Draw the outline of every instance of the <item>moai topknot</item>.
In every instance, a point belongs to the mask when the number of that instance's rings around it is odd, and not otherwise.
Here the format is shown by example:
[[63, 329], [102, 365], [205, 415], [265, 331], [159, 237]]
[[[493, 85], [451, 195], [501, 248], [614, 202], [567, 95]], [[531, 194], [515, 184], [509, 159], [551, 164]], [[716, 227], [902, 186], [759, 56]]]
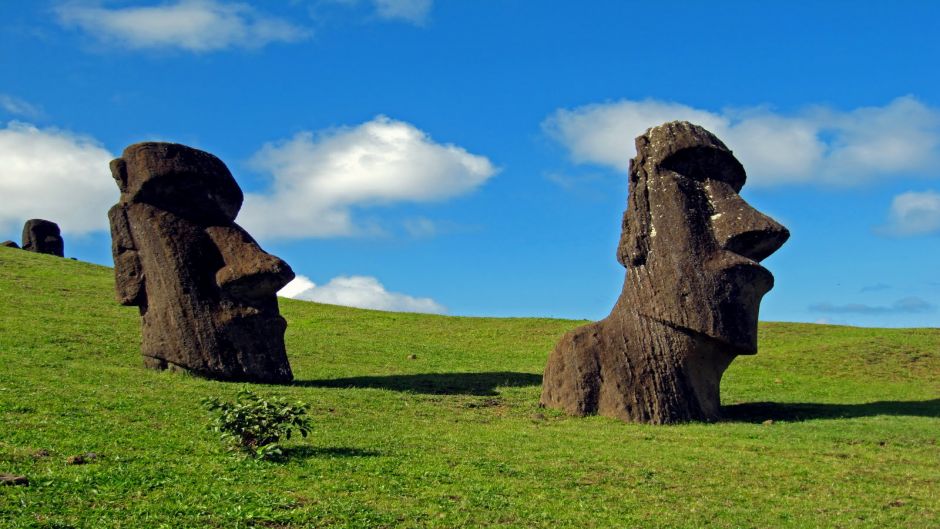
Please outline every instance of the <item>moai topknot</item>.
[[660, 423], [717, 419], [720, 413], [719, 386], [723, 372], [737, 355], [756, 354], [758, 314], [761, 297], [773, 287], [773, 276], [758, 263], [778, 249], [790, 235], [784, 227], [751, 207], [738, 195], [747, 177], [741, 164], [718, 138], [699, 126], [684, 122], [670, 122], [650, 129], [636, 140], [636, 156], [630, 163], [628, 204], [623, 219], [617, 259], [628, 269], [620, 296], [608, 317], [565, 334], [550, 356], [544, 374], [541, 404], [577, 415], [598, 414], [635, 422]]
[[276, 293], [295, 276], [287, 263], [263, 251], [251, 236], [233, 221], [243, 201], [243, 194], [223, 162], [209, 153], [172, 143], [139, 143], [126, 148], [120, 158], [111, 161], [111, 172], [121, 192], [119, 202], [109, 211], [118, 300], [123, 304], [139, 306], [142, 322], [142, 351], [147, 367], [182, 369], [208, 378], [283, 383], [293, 380], [284, 345], [285, 320], [279, 315]]
[[53, 255], [61, 257], [64, 257], [64, 242], [61, 236], [59, 226], [55, 223], [47, 220], [39, 219], [29, 219], [24, 225], [22, 236], [22, 249], [33, 252]]

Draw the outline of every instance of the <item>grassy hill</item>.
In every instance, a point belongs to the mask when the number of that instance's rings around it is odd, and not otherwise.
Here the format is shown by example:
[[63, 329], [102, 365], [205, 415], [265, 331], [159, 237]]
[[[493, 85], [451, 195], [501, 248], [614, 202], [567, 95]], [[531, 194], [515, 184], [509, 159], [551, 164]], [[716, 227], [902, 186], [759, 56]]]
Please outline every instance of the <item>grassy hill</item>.
[[[30, 486], [0, 486], [0, 528], [299, 527], [776, 527], [936, 527], [940, 516], [940, 329], [870, 329], [786, 323], [762, 323], [759, 355], [736, 360], [726, 374], [722, 390], [728, 421], [663, 427], [627, 424], [604, 418], [571, 418], [538, 407], [540, 376], [548, 352], [562, 333], [580, 322], [544, 319], [463, 318], [376, 312], [282, 299], [282, 313], [288, 319], [287, 345], [297, 381], [293, 386], [254, 386], [255, 392], [311, 402], [316, 426], [311, 438], [291, 440], [285, 462], [253, 461], [229, 452], [207, 427], [210, 417], [198, 402], [205, 396], [233, 397], [244, 386], [146, 370], [141, 366], [137, 311], [115, 303], [110, 268], [0, 247], [0, 472], [27, 475]], [[67, 465], [68, 456], [90, 452], [100, 456], [88, 465]]]

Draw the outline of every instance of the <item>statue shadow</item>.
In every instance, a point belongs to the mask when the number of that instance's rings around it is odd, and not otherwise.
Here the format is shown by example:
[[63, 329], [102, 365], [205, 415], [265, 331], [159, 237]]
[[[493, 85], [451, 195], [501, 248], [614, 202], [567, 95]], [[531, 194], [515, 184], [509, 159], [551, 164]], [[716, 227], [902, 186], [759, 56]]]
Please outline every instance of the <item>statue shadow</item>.
[[542, 384], [542, 376], [530, 373], [508, 372], [485, 372], [481, 373], [433, 373], [402, 375], [366, 376], [330, 379], [294, 381], [294, 385], [306, 387], [333, 388], [369, 388], [426, 394], [445, 395], [496, 396], [496, 387], [517, 387], [536, 386]]
[[282, 448], [282, 455], [278, 458], [282, 460], [301, 459], [305, 459], [319, 457], [340, 458], [353, 457], [374, 457], [382, 455], [378, 451], [348, 447], [323, 447], [301, 446], [295, 446]]
[[818, 419], [836, 419], [869, 417], [881, 415], [894, 416], [909, 416], [935, 418], [940, 417], [940, 399], [919, 401], [881, 401], [859, 404], [786, 403], [762, 402], [735, 404], [722, 407], [723, 421], [760, 423], [770, 419], [776, 422], [797, 422]]

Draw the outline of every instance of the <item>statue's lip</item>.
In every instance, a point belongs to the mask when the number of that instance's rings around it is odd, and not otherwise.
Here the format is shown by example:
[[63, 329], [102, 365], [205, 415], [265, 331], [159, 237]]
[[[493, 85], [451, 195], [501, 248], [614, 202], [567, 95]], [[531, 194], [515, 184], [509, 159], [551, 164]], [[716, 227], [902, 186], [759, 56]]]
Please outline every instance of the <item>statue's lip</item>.
[[723, 269], [726, 271], [738, 270], [747, 271], [752, 271], [767, 275], [772, 280], [773, 276], [771, 272], [757, 261], [727, 250], [724, 252], [726, 257], [731, 257], [725, 261], [731, 261], [723, 263]]

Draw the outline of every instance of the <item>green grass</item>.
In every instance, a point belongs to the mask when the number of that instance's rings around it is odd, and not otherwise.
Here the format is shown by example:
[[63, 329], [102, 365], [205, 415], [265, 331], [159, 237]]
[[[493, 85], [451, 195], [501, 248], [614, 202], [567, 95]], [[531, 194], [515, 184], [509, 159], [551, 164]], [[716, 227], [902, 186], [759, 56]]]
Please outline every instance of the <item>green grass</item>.
[[[722, 397], [732, 419], [720, 423], [653, 426], [626, 424], [606, 418], [572, 418], [537, 407], [541, 369], [557, 337], [580, 322], [545, 319], [463, 318], [378, 312], [284, 300], [281, 311], [288, 320], [287, 345], [297, 383], [291, 386], [252, 386], [255, 392], [311, 402], [315, 428], [311, 437], [289, 441], [286, 462], [255, 461], [230, 452], [207, 427], [211, 418], [198, 402], [207, 395], [231, 398], [244, 386], [146, 370], [141, 366], [137, 311], [115, 303], [110, 268], [0, 247], [0, 472], [27, 475], [29, 487], [0, 486], [0, 528], [297, 527], [725, 527], [729, 528], [840, 527], [936, 527], [940, 513], [940, 329], [869, 329], [785, 323], [762, 323], [759, 355], [737, 359], [725, 375]], [[89, 465], [67, 465], [66, 457], [87, 452], [101, 455]]]

